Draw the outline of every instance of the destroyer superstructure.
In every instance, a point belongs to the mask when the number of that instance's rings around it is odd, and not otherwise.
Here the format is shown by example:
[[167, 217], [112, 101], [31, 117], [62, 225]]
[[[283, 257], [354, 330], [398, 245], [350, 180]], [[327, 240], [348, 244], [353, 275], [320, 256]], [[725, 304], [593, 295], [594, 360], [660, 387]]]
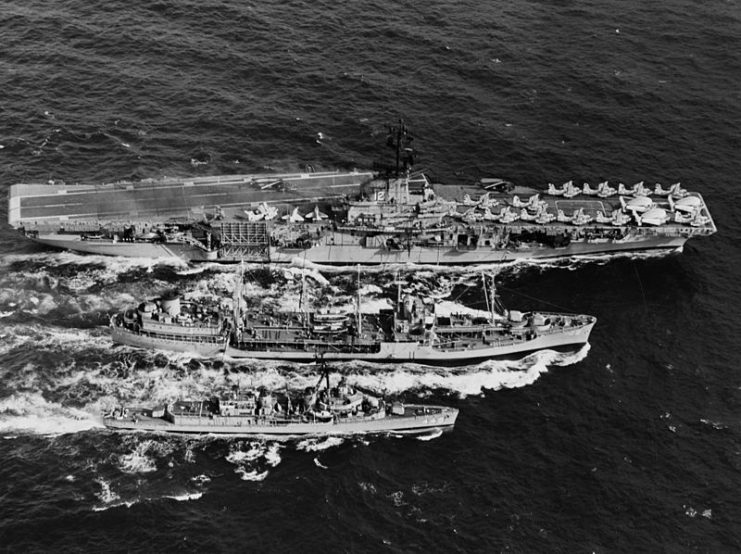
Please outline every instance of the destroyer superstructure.
[[[445, 406], [391, 402], [353, 388], [342, 379], [336, 387], [331, 387], [329, 375], [325, 371], [316, 387], [305, 389], [302, 395], [293, 395], [288, 392], [275, 394], [267, 391], [239, 391], [229, 395], [212, 397], [206, 400], [178, 400], [157, 408], [116, 408], [103, 417], [105, 427], [117, 430], [188, 434], [207, 434], [227, 436], [267, 436], [275, 438], [361, 434], [421, 434], [453, 428], [458, 415], [458, 409]], [[326, 386], [320, 386], [326, 379]]]

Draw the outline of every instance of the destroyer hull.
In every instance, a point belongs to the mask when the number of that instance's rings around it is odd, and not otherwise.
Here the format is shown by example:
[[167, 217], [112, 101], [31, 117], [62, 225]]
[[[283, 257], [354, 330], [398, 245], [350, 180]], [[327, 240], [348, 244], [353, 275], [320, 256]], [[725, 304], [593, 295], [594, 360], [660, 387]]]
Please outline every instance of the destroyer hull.
[[[407, 434], [421, 434], [436, 430], [452, 428], [457, 418], [458, 410], [453, 408], [418, 405], [404, 405], [408, 410], [422, 412], [418, 415], [390, 416], [377, 419], [319, 422], [281, 422], [261, 421], [261, 418], [243, 418], [238, 422], [231, 422], [219, 417], [203, 417], [192, 423], [173, 423], [159, 418], [137, 417], [136, 420], [128, 419], [104, 418], [104, 426], [116, 430], [161, 433], [171, 433], [192, 435], [205, 434], [227, 436], [258, 436], [290, 438], [300, 436], [323, 436], [396, 433]], [[425, 413], [429, 408], [440, 409], [439, 413]]]
[[204, 343], [169, 339], [138, 334], [125, 328], [117, 327], [112, 329], [112, 337], [115, 343], [149, 349], [159, 349], [193, 354], [205, 357], [225, 356], [235, 359], [265, 359], [309, 363], [314, 362], [319, 352], [326, 361], [347, 361], [354, 360], [391, 363], [408, 362], [429, 365], [460, 365], [500, 358], [518, 358], [530, 353], [543, 350], [567, 350], [587, 343], [595, 320], [577, 328], [542, 334], [527, 340], [500, 341], [485, 347], [467, 348], [463, 347], [446, 349], [423, 344], [404, 342], [380, 342], [378, 352], [361, 352], [339, 351], [330, 344], [308, 347], [303, 350], [288, 349], [250, 350], [222, 344]]
[[[324, 265], [372, 265], [395, 264], [445, 265], [481, 264], [550, 259], [564, 259], [573, 257], [603, 255], [635, 251], [670, 250], [680, 250], [688, 239], [684, 237], [658, 235], [639, 238], [635, 240], [607, 242], [574, 241], [567, 246], [554, 248], [539, 246], [506, 249], [486, 248], [468, 249], [415, 247], [401, 251], [393, 251], [386, 249], [367, 248], [359, 245], [319, 245], [304, 250], [270, 247], [268, 255], [250, 261], [291, 264], [299, 260]], [[188, 262], [214, 261], [229, 262], [238, 262], [245, 258], [220, 256], [216, 251], [208, 251], [186, 244], [142, 242], [123, 242], [83, 240], [79, 236], [58, 235], [42, 235], [32, 238], [35, 242], [58, 249], [101, 255], [144, 258], [178, 258]]]

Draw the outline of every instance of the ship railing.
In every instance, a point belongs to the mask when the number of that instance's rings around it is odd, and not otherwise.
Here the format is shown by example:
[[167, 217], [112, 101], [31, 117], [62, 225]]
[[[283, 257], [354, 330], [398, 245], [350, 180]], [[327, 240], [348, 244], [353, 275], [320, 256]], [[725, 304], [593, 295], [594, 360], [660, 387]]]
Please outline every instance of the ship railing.
[[532, 333], [536, 336], [547, 336], [561, 334], [566, 331], [571, 331], [578, 330], [588, 325], [590, 321], [578, 321], [570, 326], [562, 326], [556, 325], [544, 330], [537, 330], [530, 326], [524, 326], [516, 330], [523, 332], [520, 338], [509, 338], [505, 339], [493, 337], [486, 337], [486, 342], [479, 338], [474, 339], [462, 337], [457, 340], [450, 340], [437, 342], [432, 345], [434, 349], [449, 351], [453, 350], [458, 351], [469, 350], [473, 347], [479, 348], [484, 347], [501, 347], [510, 346], [521, 343], [528, 340], [527, 335]]
[[[259, 414], [235, 416], [228, 416], [216, 414], [203, 415], [193, 414], [175, 414], [176, 423], [183, 424], [197, 420], [199, 425], [214, 427], [222, 427], [231, 426], [240, 427], [267, 426], [280, 427], [295, 424], [317, 423], [323, 421], [317, 419], [315, 414], [309, 412], [305, 412], [300, 414], [286, 414], [283, 412], [275, 412], [271, 415]], [[337, 418], [333, 417], [331, 421], [336, 422]], [[178, 422], [177, 418], [182, 418]]]
[[518, 222], [511, 224], [503, 224], [495, 222], [484, 224], [467, 226], [473, 229], [475, 234], [482, 234], [490, 228], [497, 228], [509, 233], [526, 232], [543, 232], [555, 235], [562, 234], [566, 231], [582, 234], [588, 232], [600, 234], [606, 232], [618, 231], [624, 233], [631, 233], [635, 236], [652, 236], [657, 234], [658, 229], [663, 236], [674, 236], [679, 237], [710, 232], [713, 226], [709, 223], [701, 227], [693, 227], [688, 224], [681, 224], [669, 222], [659, 226], [639, 226], [633, 223], [620, 226], [592, 225], [577, 226], [560, 223], [541, 224]]
[[247, 350], [264, 351], [270, 348], [274, 348], [282, 352], [287, 352], [293, 349], [299, 352], [310, 352], [319, 349], [323, 352], [352, 353], [360, 353], [372, 351], [368, 349], [377, 349], [381, 347], [378, 341], [357, 341], [353, 343], [332, 344], [325, 341], [319, 340], [286, 341], [255, 339], [238, 341], [237, 348], [242, 348]]

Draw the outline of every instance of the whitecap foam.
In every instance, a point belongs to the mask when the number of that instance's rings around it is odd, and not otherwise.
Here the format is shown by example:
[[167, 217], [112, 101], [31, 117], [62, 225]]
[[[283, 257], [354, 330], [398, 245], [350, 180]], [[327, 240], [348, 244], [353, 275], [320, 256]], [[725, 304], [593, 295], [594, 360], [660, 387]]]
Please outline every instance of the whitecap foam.
[[139, 502], [139, 500], [131, 500], [129, 501], [115, 502], [115, 503], [104, 505], [96, 505], [92, 507], [92, 510], [96, 512], [106, 511], [107, 510], [120, 507], [124, 507], [129, 508]]
[[5, 255], [0, 262], [0, 267], [25, 262], [39, 263], [46, 267], [52, 267], [72, 265], [77, 266], [102, 266], [115, 274], [125, 273], [134, 269], [145, 269], [150, 272], [158, 265], [180, 268], [188, 267], [187, 263], [178, 257], [146, 258], [110, 256], [91, 254], [80, 254], [69, 251], [55, 251], [46, 253], [18, 254]]
[[102, 478], [98, 478], [94, 480], [100, 485], [100, 491], [95, 495], [99, 500], [105, 504], [109, 504], [115, 501], [120, 499], [120, 496], [111, 489], [111, 483]]
[[320, 468], [325, 470], [328, 469], [328, 466], [323, 465], [319, 460], [318, 456], [313, 459], [315, 465]]
[[721, 422], [713, 421], [709, 419], [705, 418], [701, 418], [699, 421], [705, 425], [711, 426], [714, 429], [718, 430], [722, 430], [727, 429], [727, 426]]
[[360, 481], [358, 485], [362, 491], [367, 492], [372, 494], [376, 494], [377, 490], [374, 484], [372, 483]]
[[440, 437], [443, 433], [443, 431], [439, 429], [434, 430], [434, 431], [420, 435], [418, 435], [414, 438], [421, 441], [430, 441]]
[[262, 442], [253, 441], [248, 443], [244, 443], [240, 441], [230, 445], [230, 450], [225, 459], [236, 466], [234, 471], [239, 475], [242, 480], [253, 481], [262, 481], [267, 477], [268, 473], [266, 469], [261, 471], [261, 467], [264, 463], [271, 467], [275, 467], [280, 463], [281, 459], [279, 452], [281, 446], [274, 443], [269, 444]]
[[317, 269], [307, 268], [299, 268], [288, 266], [283, 273], [286, 278], [294, 280], [311, 279], [320, 285], [324, 286], [328, 286], [329, 282]]
[[60, 348], [66, 351], [78, 351], [91, 348], [110, 349], [110, 338], [107, 334], [107, 330], [97, 329], [92, 330], [72, 329], [50, 326], [29, 325], [12, 325], [4, 327], [3, 340], [0, 346], [0, 354], [5, 354], [14, 349], [24, 347], [36, 349]]
[[98, 418], [83, 410], [65, 407], [57, 403], [47, 401], [40, 393], [22, 392], [24, 393], [15, 393], [8, 397], [0, 400], [0, 432], [15, 431], [23, 431], [35, 434], [46, 435], [54, 435], [79, 432], [102, 427], [102, 421]]
[[132, 474], [153, 472], [157, 470], [156, 462], [153, 458], [147, 455], [150, 448], [154, 444], [150, 439], [137, 444], [132, 452], [118, 456], [118, 466], [121, 471]]
[[240, 441], [231, 445], [230, 450], [226, 457], [226, 460], [231, 463], [237, 465], [256, 461], [265, 455], [267, 449], [265, 443], [255, 442], [249, 443], [247, 450], [242, 450], [244, 444]]
[[282, 459], [279, 453], [282, 445], [275, 443], [268, 447], [264, 455], [266, 463], [272, 467], [276, 467], [280, 463]]
[[200, 499], [204, 493], [201, 491], [197, 492], [190, 492], [192, 493], [185, 492], [180, 494], [174, 495], [166, 495], [162, 498], [166, 498], [178, 501], [187, 501]]
[[239, 474], [241, 479], [245, 481], [263, 481], [267, 477], [269, 472], [266, 470], [261, 472], [257, 470], [247, 470], [239, 466], [235, 471], [235, 473]]
[[300, 451], [312, 452], [328, 450], [328, 449], [339, 446], [345, 442], [344, 438], [336, 436], [330, 436], [328, 437], [314, 437], [302, 440], [296, 445], [296, 449]]
[[[477, 365], [460, 368], [436, 368], [402, 363], [398, 368], [388, 372], [367, 371], [360, 373], [345, 374], [349, 384], [384, 394], [397, 394], [412, 390], [430, 390], [441, 389], [457, 393], [461, 397], [481, 394], [483, 390], [499, 390], [505, 388], [519, 388], [533, 383], [552, 366], [564, 366], [576, 363], [586, 357], [589, 348], [588, 344], [575, 353], [561, 353], [551, 350], [542, 350], [517, 361], [488, 360]], [[355, 370], [361, 370], [362, 366], [355, 362]]]
[[483, 310], [471, 308], [457, 302], [446, 300], [442, 300], [435, 303], [435, 314], [439, 316], [448, 316], [455, 314], [468, 315], [474, 317], [489, 317], [491, 313]]

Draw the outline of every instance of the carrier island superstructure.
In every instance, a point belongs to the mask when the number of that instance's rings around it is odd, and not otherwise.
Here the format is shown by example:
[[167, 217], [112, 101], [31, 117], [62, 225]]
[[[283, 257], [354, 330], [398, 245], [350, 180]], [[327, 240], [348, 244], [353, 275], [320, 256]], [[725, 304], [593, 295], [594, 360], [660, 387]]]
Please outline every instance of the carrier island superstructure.
[[403, 159], [406, 131], [397, 130], [394, 143], [397, 148], [397, 169], [382, 175], [368, 171], [238, 175], [86, 185], [46, 184], [12, 184], [9, 196], [9, 223], [30, 239], [49, 246], [88, 253], [151, 258], [175, 256], [190, 261], [290, 263], [297, 259], [320, 264], [453, 264], [492, 263], [659, 249], [679, 250], [690, 237], [711, 235], [717, 230], [702, 196], [676, 184], [594, 184], [569, 182], [537, 189], [497, 179], [483, 179], [478, 183], [459, 185], [433, 183], [424, 173], [413, 173]]

